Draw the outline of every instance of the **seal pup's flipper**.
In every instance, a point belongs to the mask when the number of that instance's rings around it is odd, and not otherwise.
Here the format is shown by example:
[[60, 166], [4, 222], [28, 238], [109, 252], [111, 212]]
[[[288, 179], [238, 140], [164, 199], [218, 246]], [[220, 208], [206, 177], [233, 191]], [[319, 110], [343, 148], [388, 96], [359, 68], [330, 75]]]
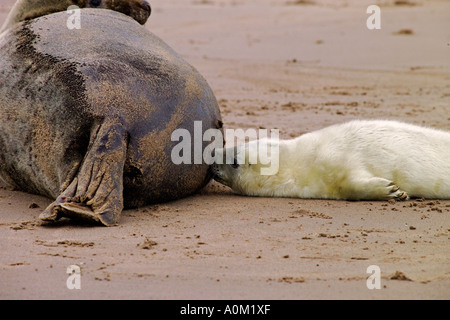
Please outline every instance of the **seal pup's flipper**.
[[392, 199], [400, 201], [409, 200], [408, 193], [402, 190], [392, 181], [383, 178], [371, 176], [368, 174], [362, 174], [359, 172], [354, 172], [349, 181], [349, 183], [341, 186], [341, 190], [345, 195], [344, 199], [351, 200], [388, 200]]
[[105, 122], [101, 124], [91, 138], [90, 146], [76, 176], [69, 185], [58, 197], [40, 216], [43, 221], [54, 221], [62, 217], [79, 218], [109, 226], [117, 224], [123, 207], [123, 173], [127, 149], [128, 135], [122, 124], [118, 121], [111, 122]]

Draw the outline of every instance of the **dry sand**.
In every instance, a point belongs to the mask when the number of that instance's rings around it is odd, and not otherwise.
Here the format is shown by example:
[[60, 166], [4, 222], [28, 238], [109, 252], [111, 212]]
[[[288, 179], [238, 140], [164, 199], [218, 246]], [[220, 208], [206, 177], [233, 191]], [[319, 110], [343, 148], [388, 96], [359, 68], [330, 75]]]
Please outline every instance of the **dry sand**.
[[[36, 217], [52, 201], [43, 197], [0, 189], [0, 299], [374, 299], [450, 299], [450, 201], [360, 202], [242, 197], [234, 194], [227, 188], [213, 182], [200, 194], [175, 202], [124, 211], [119, 226], [110, 228], [89, 226], [64, 220], [54, 224], [41, 224]], [[332, 124], [358, 118], [377, 118], [396, 119], [450, 130], [450, 2], [417, 0], [403, 1], [318, 0], [312, 1], [269, 0], [247, 1], [207, 0], [152, 0], [153, 13], [146, 27], [168, 43], [203, 74], [213, 89], [220, 104], [226, 128], [278, 128], [283, 139]], [[381, 30], [368, 30], [366, 7], [377, 3], [381, 9]], [[81, 290], [69, 290], [66, 285], [67, 269], [71, 264], [81, 267]], [[367, 267], [375, 264], [381, 269], [381, 289], [369, 290], [366, 285]], [[2, 0], [0, 7], [0, 23], [4, 20], [13, 0]]]

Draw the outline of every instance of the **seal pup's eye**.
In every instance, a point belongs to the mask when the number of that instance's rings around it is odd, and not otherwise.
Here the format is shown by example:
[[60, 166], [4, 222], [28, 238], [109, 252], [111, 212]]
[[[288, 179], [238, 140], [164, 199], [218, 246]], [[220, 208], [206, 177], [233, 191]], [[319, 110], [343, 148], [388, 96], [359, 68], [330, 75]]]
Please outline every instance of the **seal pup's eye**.
[[101, 5], [102, 0], [90, 0], [89, 3], [90, 6], [93, 7], [97, 7]]
[[236, 158], [234, 158], [234, 160], [233, 164], [231, 164], [232, 167], [236, 169], [237, 167], [238, 169], [239, 165]]

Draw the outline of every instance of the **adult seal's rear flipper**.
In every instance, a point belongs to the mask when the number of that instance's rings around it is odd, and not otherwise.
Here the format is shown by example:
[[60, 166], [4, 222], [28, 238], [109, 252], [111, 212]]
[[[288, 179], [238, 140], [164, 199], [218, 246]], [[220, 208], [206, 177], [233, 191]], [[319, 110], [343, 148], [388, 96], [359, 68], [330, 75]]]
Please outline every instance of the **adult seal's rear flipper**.
[[61, 217], [78, 218], [109, 226], [117, 224], [123, 207], [123, 173], [126, 156], [128, 135], [122, 124], [118, 121], [104, 123], [97, 127], [92, 135], [90, 146], [78, 173], [67, 188], [57, 197], [56, 201], [47, 207], [40, 217], [43, 221], [55, 221]]

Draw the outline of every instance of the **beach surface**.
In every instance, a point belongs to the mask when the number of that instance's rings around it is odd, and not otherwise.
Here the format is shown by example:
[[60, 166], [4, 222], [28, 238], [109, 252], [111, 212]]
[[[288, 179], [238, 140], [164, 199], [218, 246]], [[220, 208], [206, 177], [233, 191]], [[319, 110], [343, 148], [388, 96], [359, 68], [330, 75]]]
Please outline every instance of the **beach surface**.
[[[403, 202], [362, 201], [358, 202], [277, 198], [242, 197], [216, 182], [212, 182], [198, 194], [178, 201], [124, 211], [118, 226], [109, 228], [89, 225], [64, 219], [52, 224], [41, 223], [37, 217], [53, 200], [0, 187], [0, 299], [330, 299], [450, 299], [450, 201], [415, 199]], [[443, 129], [450, 130], [450, 1], [441, 0], [380, 1], [340, 0], [291, 1], [287, 0], [230, 1], [220, 0], [151, 0], [152, 14], [145, 27], [165, 41], [204, 76], [212, 88], [220, 105], [225, 129], [279, 129], [280, 138], [289, 138], [330, 125], [354, 119], [391, 119]], [[381, 9], [381, 29], [369, 30], [366, 23], [371, 14], [365, 11], [374, 3]], [[2, 0], [0, 7], [0, 25], [4, 20], [14, 1]], [[72, 288], [76, 283], [70, 273], [74, 266], [80, 270], [80, 289]]]

